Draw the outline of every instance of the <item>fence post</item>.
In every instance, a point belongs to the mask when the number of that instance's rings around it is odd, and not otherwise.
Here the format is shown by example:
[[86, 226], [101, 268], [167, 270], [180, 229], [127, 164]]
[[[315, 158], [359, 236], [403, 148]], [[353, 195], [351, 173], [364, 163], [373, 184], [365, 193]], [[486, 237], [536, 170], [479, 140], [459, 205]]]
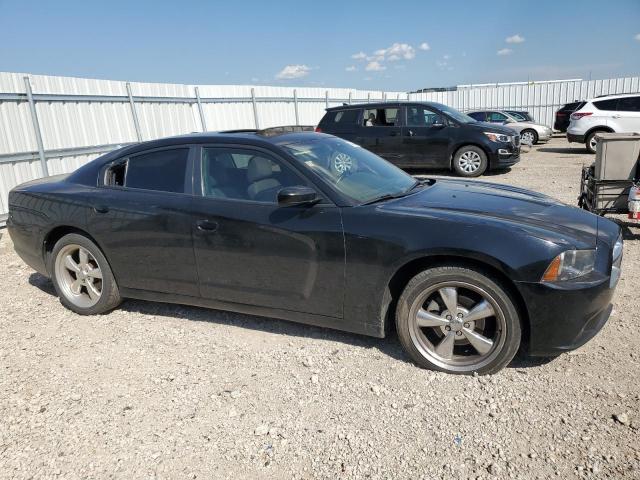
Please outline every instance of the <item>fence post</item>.
[[255, 128], [257, 129], [261, 128], [259, 126], [259, 121], [255, 93], [255, 89], [251, 87], [251, 97], [253, 108], [254, 118]]
[[352, 102], [352, 93], [353, 92], [349, 91], [349, 96], [348, 103], [351, 104]]
[[142, 141], [142, 137], [140, 127], [136, 110], [131, 90], [131, 87], [129, 82], [126, 83], [126, 88], [128, 96], [133, 119], [137, 137], [139, 143]]
[[196, 97], [201, 123], [203, 133], [207, 131], [205, 118], [204, 115], [203, 108], [199, 92], [199, 89], [196, 85], [195, 90]]
[[371, 103], [371, 94], [370, 91], [367, 95], [367, 103]]
[[41, 166], [44, 177], [49, 176], [48, 167], [45, 154], [42, 137], [36, 110], [35, 101], [34, 101], [31, 87], [29, 77], [25, 76], [24, 80], [33, 126], [36, 139]]
[[329, 93], [327, 89], [325, 92], [325, 106], [328, 110], [329, 106]]
[[294, 89], [293, 92], [294, 105], [295, 113], [295, 125], [297, 126], [300, 124], [299, 121], [298, 100], [297, 95], [297, 89]]

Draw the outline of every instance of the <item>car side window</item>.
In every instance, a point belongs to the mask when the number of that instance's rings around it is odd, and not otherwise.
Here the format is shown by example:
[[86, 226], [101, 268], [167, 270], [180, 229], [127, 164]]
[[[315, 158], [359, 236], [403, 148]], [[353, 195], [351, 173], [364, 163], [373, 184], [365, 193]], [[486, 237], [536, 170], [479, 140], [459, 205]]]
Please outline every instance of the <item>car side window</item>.
[[484, 122], [485, 120], [486, 115], [485, 112], [473, 112], [468, 114], [468, 116], [469, 116], [475, 120], [479, 121]]
[[435, 125], [443, 124], [444, 122], [442, 115], [427, 108], [420, 106], [411, 106], [406, 108], [407, 116], [407, 126], [428, 127]]
[[636, 97], [632, 97], [620, 98], [618, 102], [617, 109], [619, 111], [636, 112], [640, 112], [640, 96]]
[[399, 108], [395, 107], [396, 108], [383, 108], [365, 109], [363, 119], [364, 126], [370, 127], [375, 126], [390, 127], [399, 125]]
[[301, 185], [307, 185], [305, 181], [293, 170], [278, 159], [264, 152], [237, 148], [205, 147], [202, 150], [201, 169], [202, 194], [207, 197], [226, 199], [277, 203], [277, 194], [282, 188]]
[[185, 193], [185, 181], [189, 152], [189, 148], [179, 148], [175, 149], [167, 149], [134, 155], [115, 163], [106, 171], [104, 185], [176, 193]]
[[599, 110], [609, 111], [613, 111], [617, 110], [617, 106], [618, 100], [616, 97], [616, 99], [612, 99], [596, 101], [593, 102], [594, 106]]
[[356, 123], [360, 112], [360, 110], [356, 109], [349, 109], [337, 111], [333, 117], [333, 123], [340, 124], [352, 124]]
[[508, 117], [505, 115], [501, 113], [497, 112], [489, 112], [488, 116], [488, 120], [489, 122], [498, 123], [503, 123], [507, 121]]

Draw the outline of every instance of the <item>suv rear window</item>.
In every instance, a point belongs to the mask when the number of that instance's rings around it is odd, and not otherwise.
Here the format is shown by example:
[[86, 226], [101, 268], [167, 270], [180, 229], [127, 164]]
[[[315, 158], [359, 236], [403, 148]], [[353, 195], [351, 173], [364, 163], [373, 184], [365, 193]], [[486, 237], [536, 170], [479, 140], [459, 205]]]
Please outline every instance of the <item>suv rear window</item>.
[[322, 122], [328, 125], [335, 124], [355, 124], [357, 121], [359, 113], [359, 109], [348, 109], [344, 110], [340, 110], [327, 112]]
[[577, 110], [583, 106], [585, 102], [573, 102], [567, 104], [560, 109], [560, 111], [565, 112], [573, 112]]
[[593, 103], [596, 108], [600, 110], [611, 111], [615, 111], [617, 106], [618, 100], [617, 98], [613, 99], [609, 99], [605, 100], [595, 101]]

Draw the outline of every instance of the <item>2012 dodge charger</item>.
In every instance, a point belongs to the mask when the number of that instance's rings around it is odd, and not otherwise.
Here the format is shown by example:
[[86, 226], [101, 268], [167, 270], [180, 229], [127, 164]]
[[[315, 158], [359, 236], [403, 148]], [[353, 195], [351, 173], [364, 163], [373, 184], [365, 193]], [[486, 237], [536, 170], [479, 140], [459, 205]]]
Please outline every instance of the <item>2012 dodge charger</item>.
[[268, 316], [384, 338], [393, 323], [408, 355], [420, 366], [455, 373], [494, 373], [509, 363], [519, 348], [531, 355], [554, 355], [583, 345], [601, 329], [611, 313], [611, 299], [620, 274], [622, 239], [618, 224], [527, 190], [475, 181], [435, 179], [419, 181], [372, 153], [342, 139], [319, 133], [281, 133], [265, 131], [185, 135], [138, 144], [108, 153], [68, 175], [35, 180], [10, 191], [8, 227], [17, 253], [34, 269], [51, 278], [63, 305], [79, 314], [92, 315], [110, 311], [126, 297], [188, 304]]

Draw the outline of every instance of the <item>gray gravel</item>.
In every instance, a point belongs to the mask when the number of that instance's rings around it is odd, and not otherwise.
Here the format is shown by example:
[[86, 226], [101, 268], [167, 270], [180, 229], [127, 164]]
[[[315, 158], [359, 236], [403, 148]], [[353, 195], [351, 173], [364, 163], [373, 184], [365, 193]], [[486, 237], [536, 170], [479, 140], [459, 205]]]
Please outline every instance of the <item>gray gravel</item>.
[[[0, 241], [0, 478], [375, 478], [640, 478], [640, 383], [638, 347], [640, 343], [640, 228], [627, 229], [623, 276], [616, 295], [614, 314], [602, 332], [584, 348], [546, 363], [520, 361], [492, 377], [458, 377], [422, 370], [408, 362], [395, 337], [379, 340], [275, 320], [190, 307], [131, 301], [108, 315], [86, 318], [65, 310], [54, 295], [51, 282], [27, 268], [14, 253], [7, 234]], [[510, 172], [486, 177], [491, 181], [514, 184], [548, 193], [568, 203], [576, 203], [580, 166], [593, 158], [555, 138], [549, 145], [534, 148]]]

